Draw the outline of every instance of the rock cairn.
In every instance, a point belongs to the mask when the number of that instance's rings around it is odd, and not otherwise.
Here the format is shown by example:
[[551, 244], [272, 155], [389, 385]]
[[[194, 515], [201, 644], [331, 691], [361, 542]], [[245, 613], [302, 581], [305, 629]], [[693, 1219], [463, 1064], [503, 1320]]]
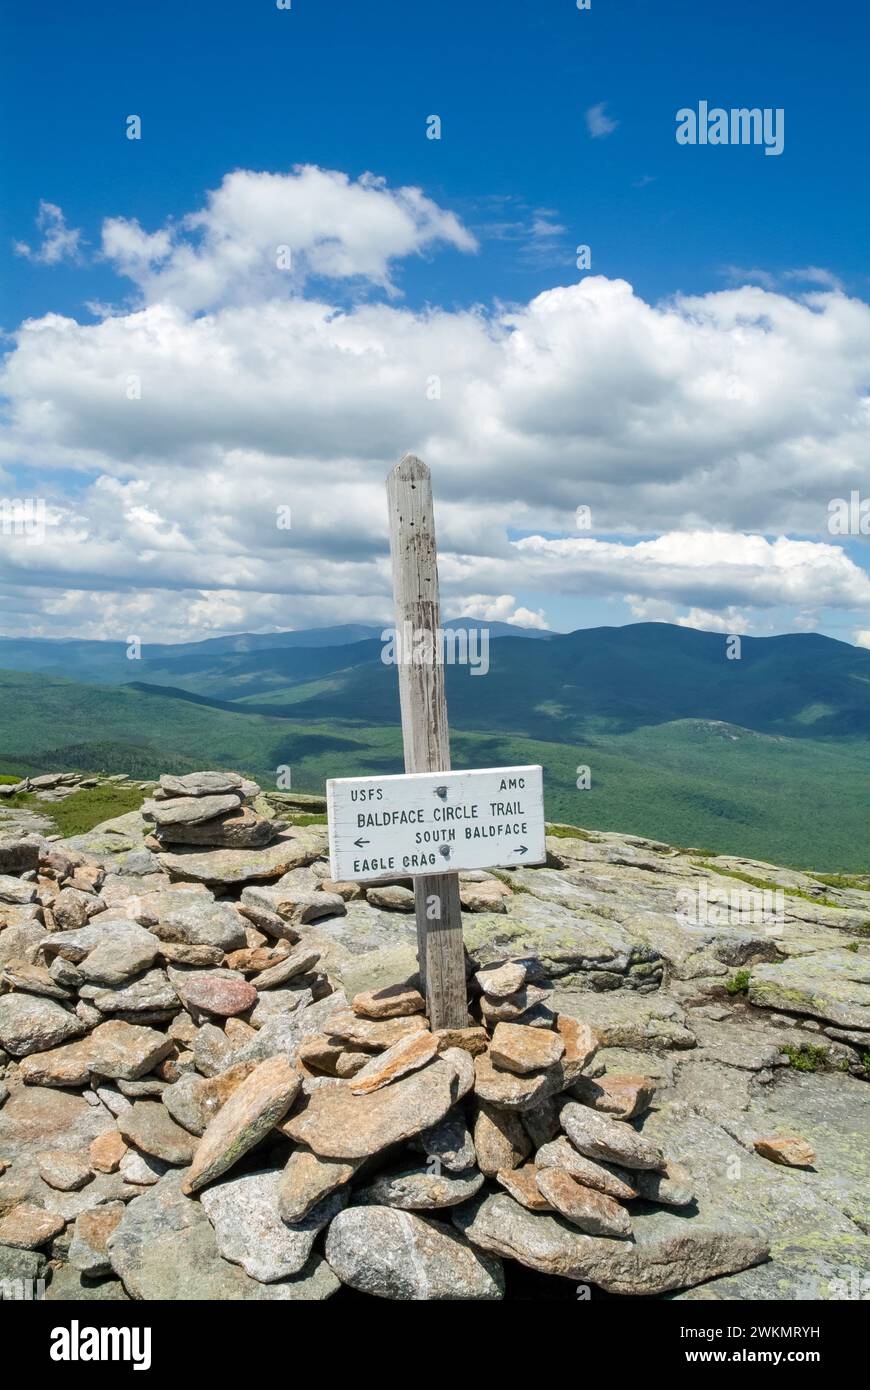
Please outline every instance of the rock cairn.
[[163, 775], [152, 798], [142, 808], [143, 817], [154, 824], [154, 833], [145, 842], [147, 847], [159, 851], [176, 845], [221, 848], [262, 848], [273, 839], [276, 827], [272, 819], [259, 814], [249, 805], [260, 793], [260, 786], [234, 773], [202, 772], [179, 777]]
[[[388, 1299], [500, 1299], [505, 1293], [505, 1261], [619, 1294], [661, 1294], [746, 1268], [766, 1258], [766, 1243], [756, 1231], [712, 1226], [692, 1219], [693, 1185], [687, 1169], [642, 1129], [657, 1083], [644, 1074], [607, 1073], [596, 1058], [599, 1039], [585, 1020], [549, 1006], [536, 959], [522, 957], [469, 964], [468, 1026], [431, 1032], [416, 979], [345, 994], [324, 964], [324, 942], [365, 890], [324, 877], [322, 829], [279, 826], [250, 808], [258, 788], [233, 773], [165, 777], [143, 810], [149, 829], [146, 847], [125, 854], [88, 852], [27, 836], [0, 841], [0, 1151], [0, 1279], [49, 1277], [48, 1296], [153, 1299], [324, 1299], [341, 1286]], [[511, 889], [482, 873], [463, 881], [468, 908], [501, 912]], [[406, 884], [367, 889], [368, 904], [404, 911]], [[676, 1228], [662, 1228], [650, 1215], [673, 1207], [682, 1213]]]

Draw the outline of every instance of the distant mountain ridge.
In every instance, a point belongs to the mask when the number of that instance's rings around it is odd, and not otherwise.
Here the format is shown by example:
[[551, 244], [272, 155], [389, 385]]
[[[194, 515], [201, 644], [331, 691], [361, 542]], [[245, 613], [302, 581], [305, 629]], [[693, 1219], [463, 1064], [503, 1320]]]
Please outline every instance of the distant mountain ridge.
[[[562, 741], [692, 719], [720, 722], [763, 733], [803, 739], [870, 739], [870, 651], [814, 633], [742, 638], [739, 659], [731, 660], [726, 636], [657, 622], [595, 628], [560, 635], [460, 618], [444, 627], [490, 630], [487, 664], [477, 675], [463, 665], [446, 666], [449, 711], [452, 727], [505, 732]], [[383, 663], [382, 629], [356, 624], [280, 634], [244, 634], [189, 644], [144, 646], [140, 660], [128, 660], [123, 644], [0, 639], [0, 668], [55, 675], [90, 683], [127, 686], [176, 698], [197, 698], [216, 707], [304, 720], [395, 724], [399, 721], [398, 688], [393, 665]], [[529, 638], [534, 632], [539, 638], [530, 661]]]
[[[446, 667], [453, 764], [456, 768], [542, 763], [548, 818], [834, 872], [867, 872], [870, 866], [867, 835], [870, 776], [870, 652], [813, 634], [743, 639], [740, 660], [728, 661], [725, 636], [660, 623], [553, 634], [535, 644], [515, 634], [492, 639], [486, 676], [455, 666]], [[127, 772], [138, 777], [207, 766], [240, 767], [271, 787], [280, 769], [291, 768], [293, 790], [322, 793], [326, 778], [403, 770], [396, 670], [382, 661], [382, 642], [353, 629], [351, 643], [224, 650], [200, 643], [120, 665], [117, 644], [96, 644], [105, 680], [84, 680], [75, 672], [5, 671], [0, 643], [0, 774], [15, 776], [58, 770]], [[577, 772], [590, 768], [589, 790], [581, 789]]]
[[[206, 668], [218, 658], [274, 651], [352, 646], [365, 641], [379, 641], [386, 625], [357, 623], [270, 633], [242, 633], [185, 643], [144, 643], [142, 660], [147, 666], [162, 670], [185, 669], [184, 662], [193, 661], [191, 669]], [[131, 679], [126, 640], [115, 642], [95, 639], [21, 638], [0, 635], [0, 669], [48, 673], [80, 680], [122, 684]], [[510, 636], [545, 640], [554, 635], [549, 630], [521, 628], [511, 624], [467, 618], [444, 620], [443, 627], [455, 630], [488, 630], [492, 639]]]

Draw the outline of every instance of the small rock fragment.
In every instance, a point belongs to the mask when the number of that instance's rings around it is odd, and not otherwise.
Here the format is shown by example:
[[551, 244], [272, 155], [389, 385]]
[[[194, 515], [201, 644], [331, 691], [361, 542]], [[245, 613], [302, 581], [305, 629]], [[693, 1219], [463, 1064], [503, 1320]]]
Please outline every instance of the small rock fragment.
[[309, 1150], [299, 1148], [292, 1152], [280, 1177], [277, 1187], [278, 1206], [282, 1219], [289, 1223], [299, 1222], [323, 1199], [349, 1182], [357, 1170], [360, 1161], [321, 1158]]
[[521, 962], [495, 963], [484, 967], [474, 975], [475, 980], [483, 992], [495, 1000], [514, 995], [526, 985], [527, 975], [526, 968]]
[[72, 1151], [57, 1149], [53, 1149], [37, 1153], [37, 1165], [43, 1181], [56, 1190], [67, 1192], [79, 1190], [92, 1180], [93, 1174], [89, 1163], [83, 1156]]
[[89, 1161], [92, 1169], [98, 1172], [111, 1173], [118, 1170], [122, 1159], [129, 1149], [119, 1130], [111, 1130], [93, 1139], [89, 1149]]
[[515, 1169], [503, 1169], [495, 1174], [496, 1181], [522, 1206], [533, 1211], [551, 1211], [552, 1208], [540, 1189], [536, 1181], [539, 1170], [534, 1163], [526, 1163]]
[[29, 1203], [22, 1202], [11, 1209], [0, 1221], [0, 1245], [6, 1245], [17, 1249], [34, 1250], [48, 1243], [64, 1229], [65, 1222], [63, 1217]]
[[559, 1061], [565, 1051], [565, 1044], [557, 1033], [516, 1024], [501, 1022], [495, 1026], [490, 1046], [490, 1057], [494, 1067], [504, 1069], [522, 1075], [546, 1069]]
[[804, 1139], [797, 1135], [775, 1135], [760, 1137], [754, 1140], [754, 1149], [761, 1156], [777, 1164], [793, 1167], [812, 1167], [815, 1162], [816, 1156], [812, 1146]]
[[357, 1016], [373, 1020], [377, 1020], [421, 1014], [425, 1012], [425, 1001], [421, 993], [416, 989], [407, 985], [396, 985], [378, 990], [359, 993], [351, 1000], [351, 1010]]

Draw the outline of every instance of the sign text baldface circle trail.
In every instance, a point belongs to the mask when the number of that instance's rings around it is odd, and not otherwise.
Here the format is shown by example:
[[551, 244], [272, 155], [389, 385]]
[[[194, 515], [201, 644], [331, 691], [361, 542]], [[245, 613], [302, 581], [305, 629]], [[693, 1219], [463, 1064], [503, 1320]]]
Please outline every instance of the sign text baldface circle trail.
[[327, 784], [332, 879], [374, 881], [392, 877], [418, 874], [439, 875], [460, 870], [542, 863], [546, 858], [541, 767], [536, 765], [479, 770], [331, 780]]

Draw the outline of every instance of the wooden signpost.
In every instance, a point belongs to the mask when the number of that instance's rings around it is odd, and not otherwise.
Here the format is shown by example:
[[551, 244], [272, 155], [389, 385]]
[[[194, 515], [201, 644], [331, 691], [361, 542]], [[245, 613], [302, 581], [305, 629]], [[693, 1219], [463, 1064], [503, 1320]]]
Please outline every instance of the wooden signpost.
[[431, 1029], [466, 1027], [468, 1016], [458, 869], [539, 863], [545, 859], [541, 767], [515, 767], [451, 773], [443, 660], [438, 659], [441, 630], [434, 520], [430, 471], [420, 459], [406, 454], [387, 478], [391, 551], [397, 633], [412, 635], [416, 652], [428, 653], [423, 659], [402, 650], [397, 657], [405, 767], [405, 776], [339, 779], [327, 782], [332, 878], [371, 881], [410, 876], [414, 879], [419, 966]]

